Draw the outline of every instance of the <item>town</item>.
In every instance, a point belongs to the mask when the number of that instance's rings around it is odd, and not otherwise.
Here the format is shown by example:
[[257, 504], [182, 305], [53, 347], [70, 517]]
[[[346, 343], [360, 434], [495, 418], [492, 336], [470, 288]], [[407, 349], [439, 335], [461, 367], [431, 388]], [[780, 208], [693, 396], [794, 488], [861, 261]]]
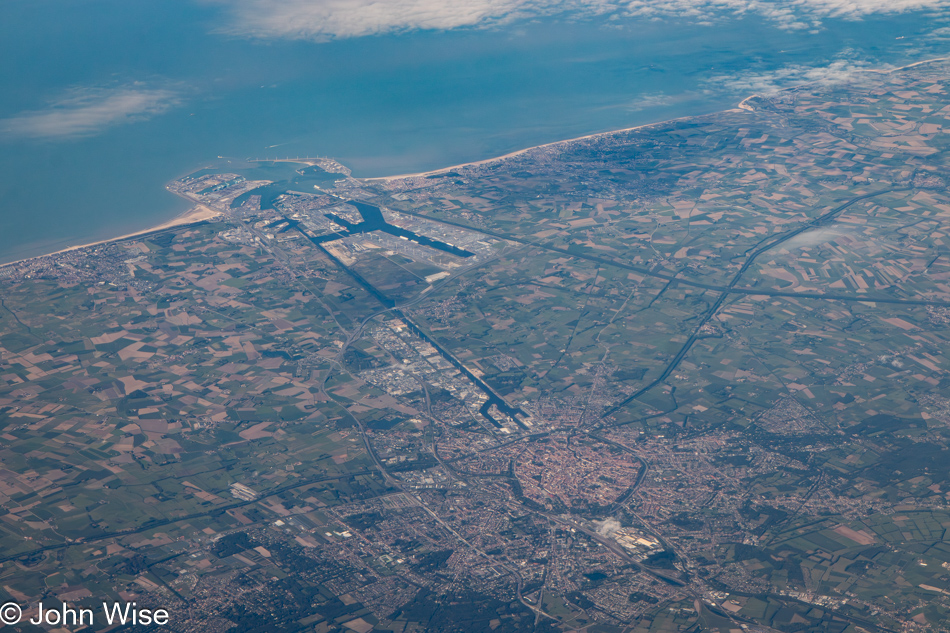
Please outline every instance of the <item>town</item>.
[[309, 158], [286, 164], [287, 180], [259, 177], [260, 163], [197, 172], [168, 185], [171, 191], [215, 212], [208, 219], [0, 267], [0, 592], [33, 619], [43, 608], [96, 608], [106, 599], [166, 612], [174, 631], [589, 631], [598, 633], [695, 631], [938, 632], [950, 621], [950, 472], [950, 353], [950, 211], [944, 118], [950, 99], [944, 61], [830, 86], [813, 85], [749, 100], [725, 112], [535, 148], [505, 159], [394, 179], [357, 179], [335, 159]]

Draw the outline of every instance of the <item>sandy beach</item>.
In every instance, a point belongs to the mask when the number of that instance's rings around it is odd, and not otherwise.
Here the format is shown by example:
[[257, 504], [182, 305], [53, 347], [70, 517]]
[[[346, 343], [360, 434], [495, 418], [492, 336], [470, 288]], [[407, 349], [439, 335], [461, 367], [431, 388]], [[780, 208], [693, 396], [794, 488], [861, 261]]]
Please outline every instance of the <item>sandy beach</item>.
[[145, 229], [135, 232], [119, 236], [85, 244], [73, 246], [48, 254], [53, 255], [89, 247], [111, 242], [128, 239], [158, 231], [207, 220], [217, 217], [220, 213], [203, 204], [199, 204], [188, 211], [164, 223]]
[[[532, 150], [561, 145], [593, 138], [661, 126], [673, 122], [693, 119], [700, 115], [689, 115], [626, 128], [605, 131], [528, 147], [495, 157], [448, 166], [429, 171], [358, 179], [367, 182], [387, 182], [402, 179], [424, 177], [441, 174], [467, 167], [483, 165], [516, 157]], [[199, 204], [187, 212], [167, 222], [136, 232], [94, 242], [73, 246], [46, 254], [1, 264], [0, 268], [43, 257], [73, 251], [106, 243], [128, 239], [153, 232], [216, 218], [220, 213], [203, 204]], [[875, 69], [855, 69], [855, 72], [888, 74], [926, 64], [950, 60], [950, 57], [940, 57], [919, 61], [895, 68]], [[304, 157], [302, 158], [266, 159], [270, 162], [288, 162], [313, 165], [329, 159]], [[746, 102], [762, 95], [752, 94], [745, 98], [734, 107], [720, 112], [740, 111], [753, 112], [754, 108]], [[779, 91], [792, 90], [818, 81], [814, 81], [785, 88]]]
[[[440, 174], [466, 167], [482, 165], [514, 157], [534, 149], [554, 146], [612, 134], [627, 132], [663, 125], [677, 121], [692, 119], [703, 115], [690, 115], [641, 125], [590, 134], [574, 138], [561, 140], [529, 147], [502, 155], [481, 160], [459, 164], [424, 172], [359, 179], [366, 181], [381, 181], [386, 182], [405, 178], [424, 177]], [[940, 57], [919, 61], [898, 67], [885, 69], [856, 69], [855, 72], [869, 72], [887, 74], [926, 64], [950, 60], [950, 57]], [[751, 94], [738, 103], [736, 107], [718, 112], [726, 112], [740, 110], [753, 112], [754, 108], [746, 103], [752, 99], [762, 95], [756, 94]], [[821, 81], [817, 80], [788, 87], [779, 91], [790, 90]]]
[[220, 213], [203, 204], [199, 204], [188, 211], [164, 223], [135, 232], [93, 242], [72, 246], [46, 254], [0, 264], [0, 268], [15, 265], [23, 262], [82, 249], [99, 245], [133, 238], [158, 231], [208, 220], [217, 217]]
[[[439, 174], [466, 167], [482, 165], [515, 157], [532, 150], [565, 144], [603, 136], [627, 132], [659, 126], [673, 122], [692, 119], [703, 115], [689, 115], [636, 126], [594, 133], [569, 139], [565, 139], [520, 149], [506, 154], [485, 159], [450, 166], [424, 172], [358, 179], [369, 182], [376, 181], [387, 182], [407, 178], [424, 177]], [[720, 110], [715, 112], [724, 112], [733, 111], [737, 108], [733, 108], [726, 110]]]

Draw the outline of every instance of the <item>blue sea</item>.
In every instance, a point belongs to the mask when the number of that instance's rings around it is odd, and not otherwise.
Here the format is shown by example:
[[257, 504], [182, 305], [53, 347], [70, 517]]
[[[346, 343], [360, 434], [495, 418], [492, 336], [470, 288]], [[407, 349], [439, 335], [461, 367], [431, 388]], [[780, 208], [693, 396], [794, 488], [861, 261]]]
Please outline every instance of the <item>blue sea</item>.
[[224, 1], [6, 0], [0, 8], [0, 263], [149, 227], [181, 213], [188, 205], [164, 190], [165, 183], [202, 167], [253, 158], [331, 156], [352, 168], [356, 176], [376, 176], [425, 170], [484, 158], [551, 141], [731, 107], [753, 90], [771, 89], [814, 77], [825, 68], [843, 69], [901, 64], [946, 53], [947, 41], [938, 36], [943, 22], [924, 12], [840, 18], [824, 16], [818, 26], [795, 29], [758, 13], [732, 14], [711, 21], [706, 17], [552, 14], [442, 29], [405, 27], [366, 34], [299, 39], [234, 30], [232, 8]]

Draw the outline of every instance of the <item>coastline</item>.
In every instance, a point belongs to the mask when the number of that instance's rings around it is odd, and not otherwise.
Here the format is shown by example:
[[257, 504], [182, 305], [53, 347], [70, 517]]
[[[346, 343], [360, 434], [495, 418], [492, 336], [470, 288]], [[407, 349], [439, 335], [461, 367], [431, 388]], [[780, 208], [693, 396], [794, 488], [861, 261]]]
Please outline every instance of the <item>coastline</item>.
[[[762, 96], [756, 92], [744, 98], [734, 107], [705, 114], [683, 116], [626, 128], [617, 129], [585, 135], [573, 138], [560, 140], [524, 148], [502, 155], [485, 159], [458, 164], [423, 172], [358, 179], [366, 182], [377, 181], [387, 182], [407, 178], [424, 177], [440, 174], [461, 168], [482, 165], [514, 157], [535, 149], [549, 147], [604, 136], [658, 126], [678, 121], [683, 121], [719, 113], [740, 111], [755, 112], [754, 108], [746, 103], [750, 100]], [[945, 56], [923, 60], [897, 67], [881, 69], [855, 69], [856, 72], [887, 74], [935, 62], [950, 61], [950, 57]], [[783, 92], [800, 88], [821, 81], [815, 80], [780, 89], [776, 92]]]
[[203, 204], [199, 204], [194, 207], [170, 220], [161, 224], [127, 234], [83, 244], [71, 246], [52, 252], [0, 264], [0, 268], [3, 268], [42, 258], [61, 254], [100, 245], [129, 239], [159, 231], [209, 220], [218, 217], [220, 213]]
[[[503, 160], [523, 154], [532, 150], [598, 137], [658, 126], [677, 121], [683, 121], [702, 116], [751, 108], [743, 107], [744, 101], [757, 95], [750, 95], [736, 107], [703, 114], [671, 118], [631, 127], [604, 131], [523, 148], [500, 156], [448, 166], [425, 172], [356, 179], [365, 182], [382, 181], [387, 182], [406, 178], [421, 177], [442, 173], [468, 166], [475, 166]], [[59, 250], [20, 259], [0, 264], [0, 269], [43, 258], [104, 244], [128, 239], [158, 231], [207, 220], [220, 216], [222, 214], [201, 203], [191, 209], [167, 222], [131, 233], [87, 243], [71, 246]], [[269, 162], [286, 162], [313, 165], [324, 159], [309, 157], [298, 158], [269, 159]], [[180, 196], [190, 200], [187, 196]]]
[[758, 95], [750, 95], [735, 107], [703, 114], [682, 116], [630, 127], [598, 132], [568, 139], [564, 139], [528, 147], [502, 155], [480, 160], [463, 163], [423, 172], [357, 179], [366, 182], [380, 181], [385, 182], [409, 178], [426, 177], [443, 173], [462, 168], [482, 165], [515, 157], [533, 150], [561, 145], [593, 138], [628, 132], [667, 124], [725, 112], [733, 112], [740, 109], [752, 111], [750, 107], [742, 105], [748, 100]]
[[[527, 147], [494, 157], [457, 164], [428, 171], [357, 179], [366, 182], [388, 182], [411, 178], [421, 178], [441, 174], [468, 167], [483, 165], [512, 158], [536, 149], [551, 147], [589, 139], [665, 125], [673, 122], [690, 120], [699, 117], [728, 112], [752, 112], [756, 110], [746, 102], [762, 95], [755, 93], [744, 98], [734, 107], [703, 114], [682, 116], [630, 127], [604, 131]], [[139, 231], [97, 241], [73, 246], [47, 253], [0, 264], [0, 269], [51, 256], [113, 242], [125, 240], [163, 230], [209, 220], [220, 216], [222, 213], [200, 203], [193, 208], [166, 222]], [[918, 61], [894, 68], [864, 69], [854, 69], [855, 73], [870, 73], [887, 74], [931, 63], [950, 61], [950, 55]], [[305, 157], [293, 159], [270, 159], [274, 162], [289, 162], [310, 165], [316, 164], [324, 158]], [[816, 80], [781, 89], [775, 92], [783, 92], [800, 88], [821, 81]]]

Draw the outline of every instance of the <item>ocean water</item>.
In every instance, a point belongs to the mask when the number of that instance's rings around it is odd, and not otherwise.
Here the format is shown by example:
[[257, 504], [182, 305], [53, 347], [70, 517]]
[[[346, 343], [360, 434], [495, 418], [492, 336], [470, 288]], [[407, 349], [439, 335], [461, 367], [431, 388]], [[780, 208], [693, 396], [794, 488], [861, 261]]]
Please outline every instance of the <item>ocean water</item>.
[[[176, 0], [125, 2], [110, 0], [10, 0], [0, 5], [0, 165], [0, 263], [152, 226], [182, 212], [188, 205], [164, 190], [166, 182], [207, 165], [258, 158], [328, 155], [351, 167], [359, 177], [420, 171], [490, 157], [530, 145], [731, 107], [755, 88], [799, 81], [815, 68], [896, 65], [945, 53], [946, 42], [929, 35], [940, 25], [924, 13], [825, 21], [819, 30], [787, 30], [758, 16], [734, 17], [710, 25], [696, 21], [557, 17], [518, 22], [490, 28], [414, 32], [316, 42], [248, 39], [218, 32], [225, 17], [221, 4]], [[150, 101], [128, 115], [112, 111], [115, 95]]]

